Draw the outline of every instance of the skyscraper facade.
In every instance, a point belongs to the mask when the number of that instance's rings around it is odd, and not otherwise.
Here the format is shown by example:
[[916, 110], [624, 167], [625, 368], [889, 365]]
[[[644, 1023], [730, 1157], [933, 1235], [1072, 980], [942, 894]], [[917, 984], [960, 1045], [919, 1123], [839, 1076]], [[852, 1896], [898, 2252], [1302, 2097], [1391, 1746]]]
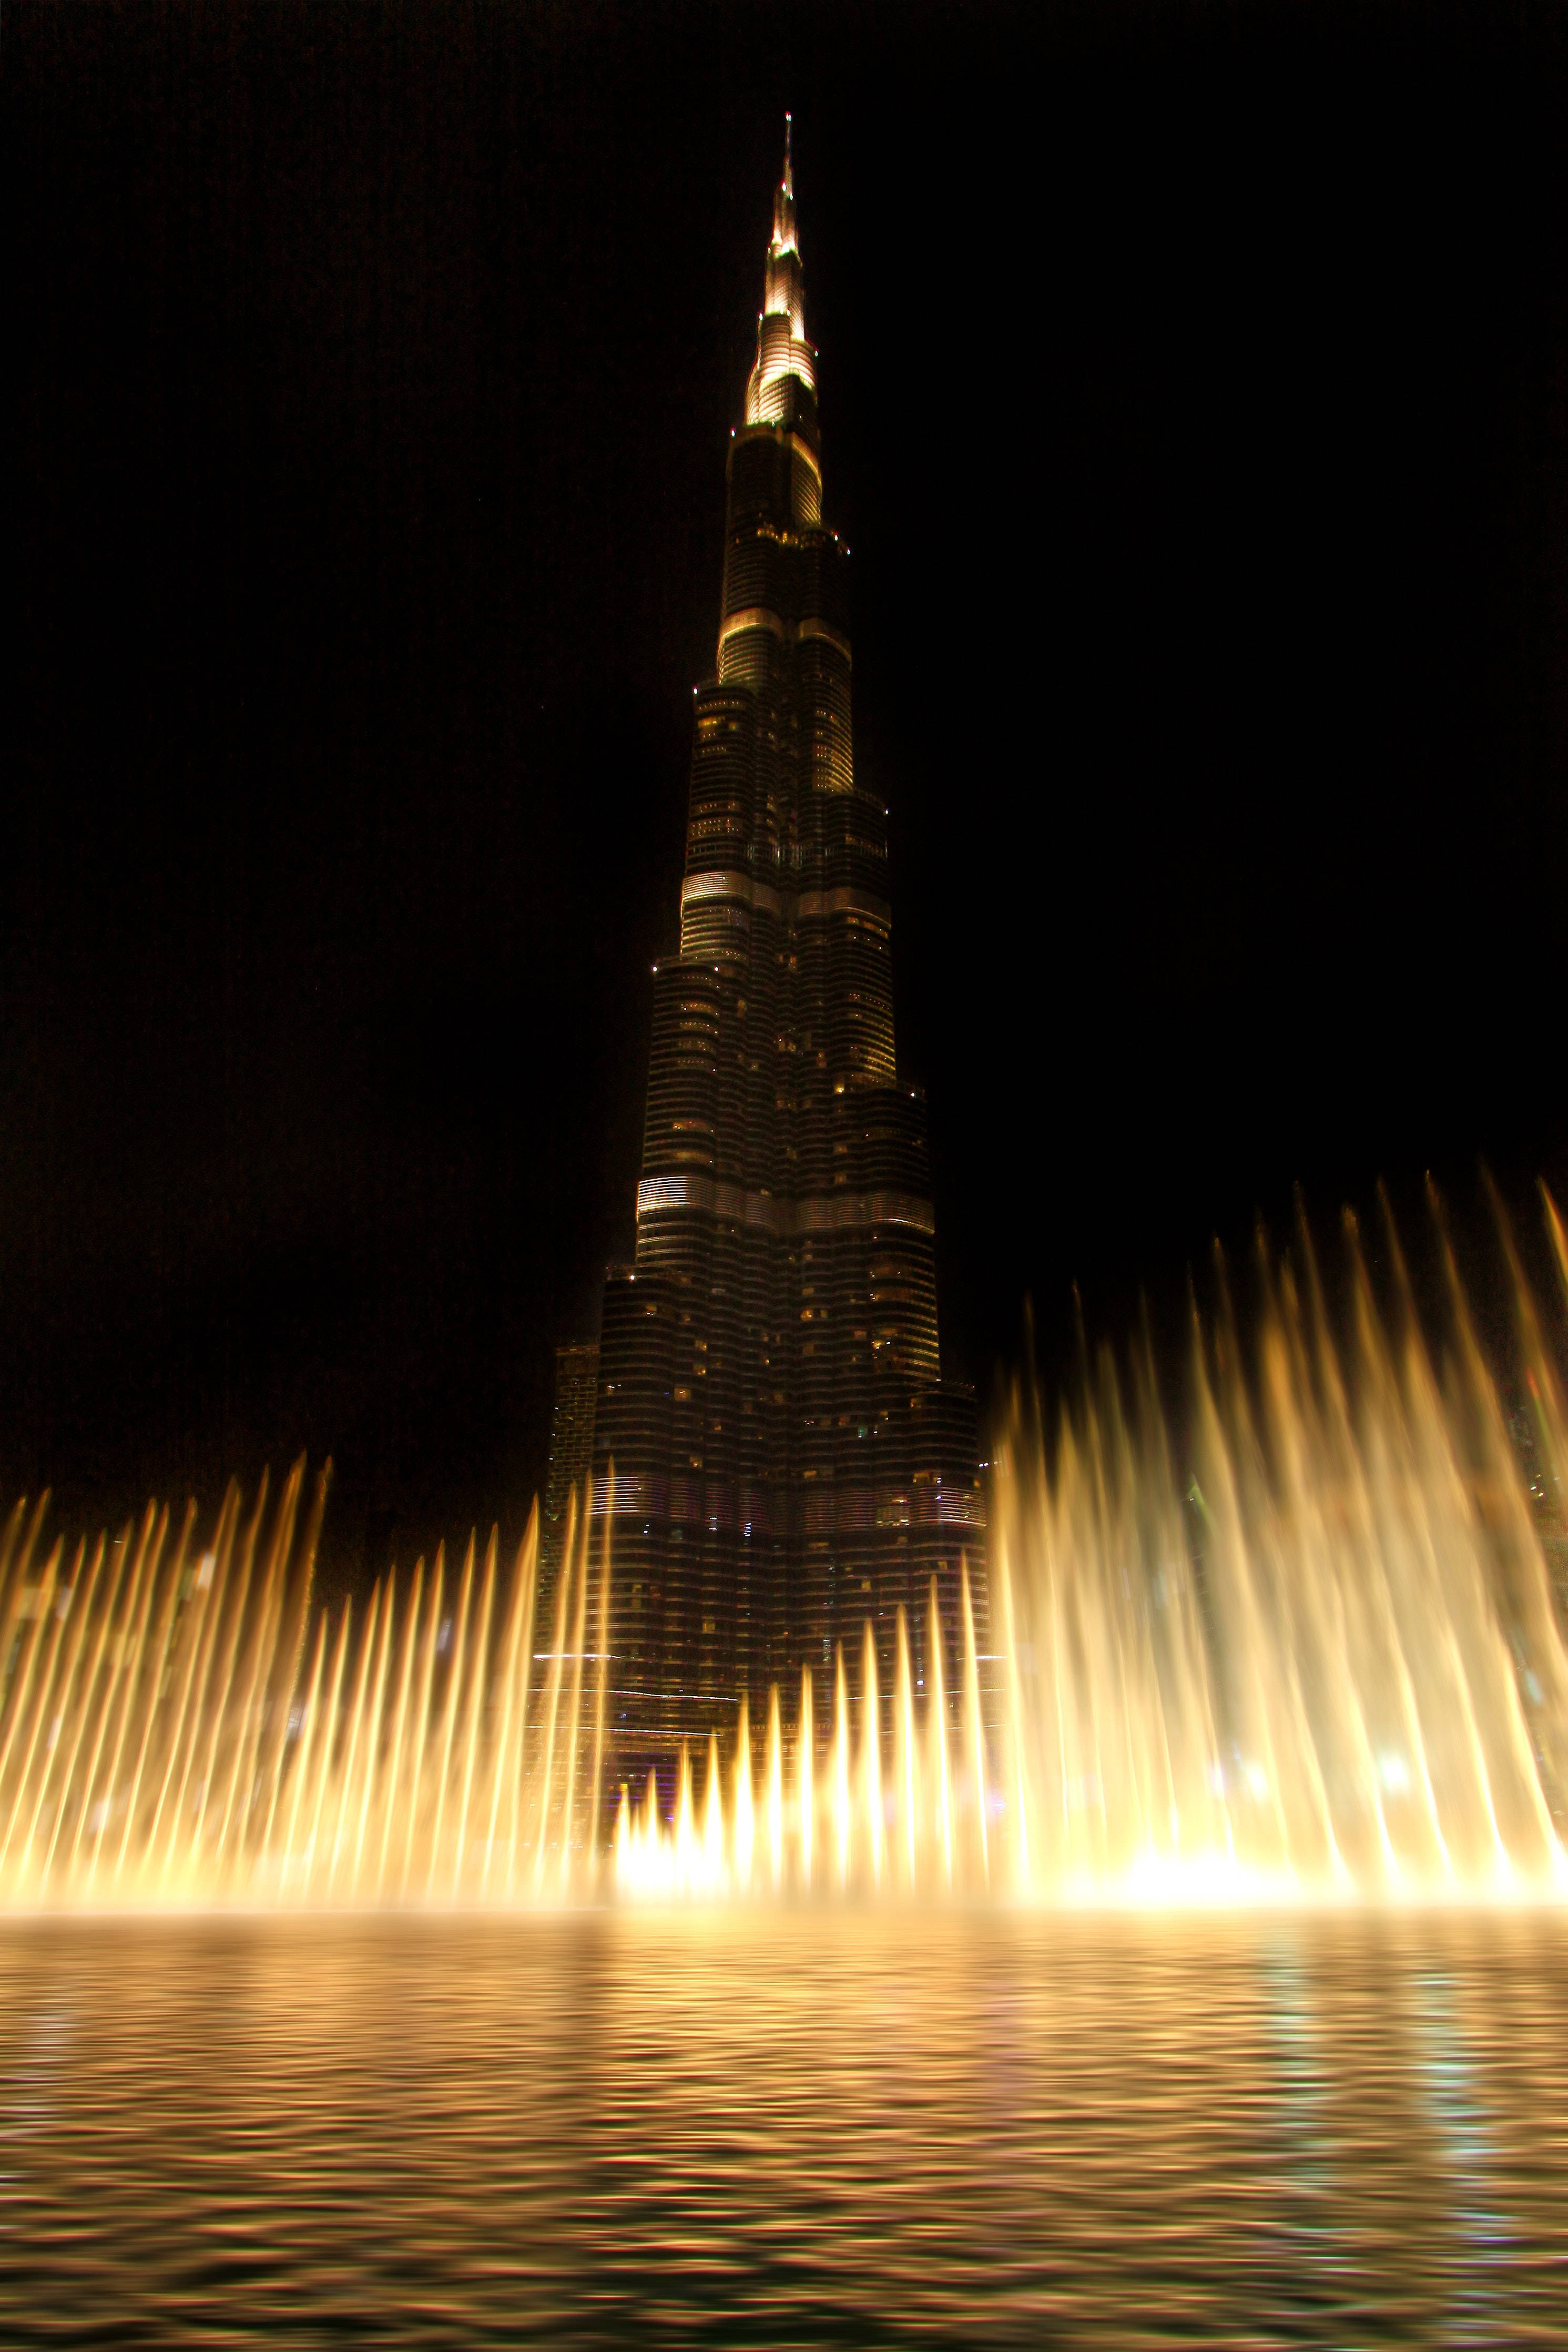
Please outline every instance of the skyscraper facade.
[[948, 1643], [956, 1635], [960, 1554], [967, 1551], [983, 1612], [982, 1523], [971, 1391], [940, 1378], [932, 1196], [924, 1097], [896, 1074], [884, 803], [855, 776], [847, 550], [824, 521], [816, 352], [808, 339], [788, 132], [743, 424], [731, 436], [716, 674], [696, 690], [679, 951], [657, 965], [634, 1263], [611, 1270], [604, 1293], [594, 1444], [595, 1511], [612, 1513], [612, 1709], [623, 1759], [732, 1727], [740, 1696], [831, 1667], [836, 1642], [858, 1644], [865, 1618], [888, 1662], [903, 1602], [925, 1681], [928, 1580], [935, 1575]]

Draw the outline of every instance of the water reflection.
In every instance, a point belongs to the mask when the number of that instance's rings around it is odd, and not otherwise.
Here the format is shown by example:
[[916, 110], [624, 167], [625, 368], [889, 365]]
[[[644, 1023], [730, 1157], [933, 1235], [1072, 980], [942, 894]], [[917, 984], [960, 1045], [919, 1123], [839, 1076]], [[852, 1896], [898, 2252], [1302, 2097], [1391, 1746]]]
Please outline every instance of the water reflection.
[[570, 1914], [526, 1922], [32, 1923], [1, 1940], [0, 2336], [6, 2343], [356, 2339], [388, 2344], [669, 2342], [1475, 2343], [1552, 2339], [1568, 2305], [1568, 1998], [1560, 1922], [1543, 1915], [1069, 1920], [961, 1912], [769, 1917]]

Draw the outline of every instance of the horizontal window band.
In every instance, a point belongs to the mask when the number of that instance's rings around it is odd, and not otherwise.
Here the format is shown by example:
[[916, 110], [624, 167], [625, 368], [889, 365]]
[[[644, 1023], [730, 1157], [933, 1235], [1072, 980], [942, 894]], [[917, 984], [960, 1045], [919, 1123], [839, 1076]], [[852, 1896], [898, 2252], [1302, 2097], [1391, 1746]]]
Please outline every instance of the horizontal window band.
[[756, 880], [747, 873], [731, 869], [689, 874], [683, 881], [681, 896], [683, 913], [688, 905], [711, 900], [729, 901], [767, 912], [794, 923], [834, 914], [852, 913], [890, 930], [892, 915], [890, 903], [870, 893], [845, 887], [791, 894]]
[[751, 876], [732, 869], [688, 875], [683, 881], [681, 896], [683, 913], [689, 904], [716, 899], [733, 901], [779, 916], [786, 910], [785, 895], [768, 886], [755, 881]]
[[766, 630], [782, 642], [789, 642], [793, 633], [788, 628], [781, 616], [769, 609], [756, 606], [744, 608], [727, 617], [721, 624], [718, 641], [721, 647], [729, 636], [752, 629]]
[[[809, 1489], [794, 1479], [761, 1486], [721, 1477], [689, 1476], [660, 1471], [640, 1476], [618, 1472], [612, 1485], [602, 1468], [592, 1475], [591, 1517], [638, 1517], [706, 1528], [709, 1533], [737, 1534], [749, 1540], [787, 1539], [792, 1523], [809, 1532], [846, 1535], [900, 1527], [982, 1528], [987, 1525], [983, 1495], [974, 1486], [924, 1481], [879, 1485], [829, 1481]], [[681, 1563], [666, 1562], [664, 1575], [674, 1580]]]
[[852, 666], [852, 656], [849, 638], [831, 625], [817, 616], [807, 616], [799, 623], [795, 633], [798, 640], [821, 639], [831, 645], [841, 654], [846, 663]]
[[772, 635], [781, 643], [797, 643], [810, 639], [824, 640], [841, 653], [847, 665], [852, 666], [852, 656], [849, 637], [818, 616], [808, 616], [792, 626], [770, 608], [753, 606], [743, 608], [727, 616], [721, 623], [718, 640], [720, 650], [729, 637], [758, 628]]
[[806, 462], [821, 481], [821, 463], [817, 454], [801, 436], [790, 430], [785, 437], [787, 445], [795, 454]]
[[855, 913], [891, 929], [892, 910], [889, 903], [871, 894], [844, 886], [822, 891], [801, 892], [794, 902], [793, 914], [797, 921], [836, 913]]
[[936, 1233], [933, 1204], [916, 1196], [882, 1191], [862, 1194], [835, 1193], [792, 1200], [770, 1193], [750, 1192], [698, 1173], [655, 1176], [643, 1179], [638, 1186], [637, 1218], [672, 1209], [688, 1209], [730, 1218], [766, 1232], [783, 1234], [897, 1224], [929, 1234]]
[[736, 441], [765, 436], [779, 441], [806, 463], [816, 477], [820, 488], [821, 481], [821, 470], [820, 457], [804, 437], [796, 431], [765, 421], [757, 421], [749, 424], [733, 436]]

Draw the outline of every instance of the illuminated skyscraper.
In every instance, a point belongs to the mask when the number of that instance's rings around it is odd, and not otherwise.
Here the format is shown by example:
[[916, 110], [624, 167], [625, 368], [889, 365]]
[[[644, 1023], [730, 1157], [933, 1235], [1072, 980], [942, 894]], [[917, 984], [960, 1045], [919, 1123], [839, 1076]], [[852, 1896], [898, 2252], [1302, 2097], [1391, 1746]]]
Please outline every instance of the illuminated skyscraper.
[[950, 1643], [957, 1623], [960, 1549], [977, 1575], [982, 1532], [971, 1391], [940, 1381], [932, 1199], [923, 1096], [895, 1073], [885, 806], [853, 773], [848, 551], [823, 521], [815, 352], [808, 340], [788, 138], [743, 424], [731, 438], [716, 676], [697, 688], [679, 952], [658, 964], [634, 1265], [610, 1272], [603, 1306], [595, 1437], [596, 1510], [613, 1507], [612, 1683], [623, 1758], [731, 1725], [743, 1693], [759, 1706], [770, 1681], [831, 1669], [836, 1640], [858, 1645], [865, 1617], [890, 1662], [902, 1601], [924, 1679], [928, 1580], [936, 1573]]

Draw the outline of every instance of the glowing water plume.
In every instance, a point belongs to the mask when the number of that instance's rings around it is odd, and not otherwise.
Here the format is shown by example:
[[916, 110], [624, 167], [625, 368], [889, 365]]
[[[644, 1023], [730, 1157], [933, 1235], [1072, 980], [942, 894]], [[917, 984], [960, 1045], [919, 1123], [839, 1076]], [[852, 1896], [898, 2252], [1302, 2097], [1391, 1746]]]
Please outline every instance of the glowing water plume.
[[915, 1721], [914, 1693], [906, 1613], [901, 1601], [896, 1617], [896, 1684], [894, 1729], [895, 1767], [894, 1783], [901, 1803], [905, 1886], [913, 1887], [915, 1877], [915, 1846], [918, 1797], [916, 1788], [917, 1753]]
[[1079, 1411], [1063, 1414], [1051, 1448], [1019, 1419], [998, 1486], [1000, 1581], [1018, 1843], [1034, 1883], [1068, 1891], [1246, 1889], [1484, 1893], [1562, 1888], [1568, 1769], [1568, 1664], [1552, 1579], [1568, 1559], [1562, 1516], [1568, 1470], [1561, 1388], [1501, 1210], [1524, 1381], [1536, 1403], [1546, 1491], [1535, 1503], [1433, 1198], [1447, 1302], [1447, 1346], [1436, 1360], [1417, 1317], [1406, 1261], [1384, 1203], [1390, 1302], [1379, 1307], [1354, 1223], [1348, 1223], [1349, 1337], [1336, 1339], [1305, 1224], [1281, 1264], [1260, 1250], [1258, 1327], [1244, 1352], [1222, 1272], [1217, 1328], [1191, 1327], [1187, 1465], [1179, 1475], [1146, 1341], [1123, 1381], [1107, 1357]]
[[[1182, 1433], [1166, 1419], [1146, 1338], [1123, 1370], [1109, 1357], [1051, 1433], [1020, 1398], [995, 1476], [990, 1615], [1000, 1654], [979, 1654], [968, 1560], [957, 1563], [956, 1612], [928, 1591], [917, 1681], [906, 1614], [837, 1650], [828, 1705], [805, 1667], [793, 1709], [770, 1689], [759, 1759], [744, 1704], [732, 1738], [680, 1757], [668, 1813], [654, 1778], [620, 1790], [607, 1868], [600, 1864], [610, 1679], [609, 1523], [572, 1502], [556, 1590], [540, 1601], [537, 1512], [506, 1575], [495, 1531], [449, 1580], [444, 1550], [332, 1617], [312, 1600], [326, 1475], [306, 1510], [301, 1464], [273, 1507], [229, 1489], [206, 1541], [152, 1508], [112, 1542], [44, 1545], [45, 1503], [15, 1506], [0, 1530], [0, 1898], [14, 1904], [550, 1902], [596, 1890], [664, 1900], [998, 1895], [1013, 1899], [1243, 1899], [1253, 1895], [1565, 1893], [1568, 1788], [1568, 1393], [1500, 1205], [1531, 1454], [1496, 1386], [1435, 1197], [1445, 1341], [1435, 1352], [1390, 1219], [1380, 1300], [1354, 1224], [1347, 1228], [1348, 1311], [1336, 1330], [1305, 1226], [1281, 1261], [1260, 1252], [1258, 1315], [1244, 1344], [1222, 1267], [1214, 1327], [1192, 1319]], [[1568, 1299], [1568, 1235], [1548, 1199], [1546, 1240]]]
[[769, 1886], [775, 1894], [780, 1889], [783, 1881], [784, 1846], [783, 1772], [781, 1721], [779, 1692], [776, 1685], [770, 1691], [766, 1764], [769, 1869]]
[[[346, 1602], [334, 1620], [310, 1596], [328, 1476], [321, 1476], [297, 1544], [304, 1468], [297, 1464], [269, 1518], [265, 1481], [247, 1515], [231, 1486], [206, 1549], [193, 1550], [194, 1507], [170, 1557], [166, 1511], [65, 1562], [60, 1542], [35, 1570], [44, 1512], [16, 1507], [0, 1533], [0, 1626], [7, 1630], [0, 1721], [0, 1892], [10, 1904], [465, 1902], [510, 1898], [552, 1859], [546, 1891], [593, 1885], [597, 1807], [587, 1781], [601, 1776], [605, 1699], [602, 1642], [610, 1562], [607, 1542], [591, 1561], [586, 1513], [561, 1570], [558, 1624], [574, 1626], [577, 1655], [549, 1659], [548, 1683], [533, 1653], [538, 1533], [536, 1510], [505, 1581], [493, 1530], [478, 1572], [471, 1541], [451, 1606], [443, 1555], [402, 1588], [394, 1571], [376, 1586], [362, 1617]], [[591, 1587], [601, 1633], [597, 1675], [587, 1680], [581, 1646]]]
[[742, 1701], [736, 1741], [735, 1827], [736, 1870], [738, 1883], [747, 1887], [751, 1885], [755, 1845], [755, 1832], [748, 1706]]
[[[874, 1628], [866, 1625], [857, 1696], [839, 1647], [831, 1724], [817, 1723], [808, 1671], [790, 1739], [775, 1690], [768, 1712], [768, 1861], [760, 1870], [749, 1838], [683, 1840], [663, 1825], [651, 1783], [640, 1812], [624, 1798], [615, 1880], [625, 1892], [697, 1896], [812, 1886], [825, 1853], [831, 1890], [970, 1888], [1051, 1899], [1222, 1900], [1352, 1895], [1502, 1896], [1568, 1891], [1563, 1830], [1568, 1814], [1568, 1401], [1500, 1204], [1496, 1204], [1541, 1474], [1531, 1482], [1484, 1355], [1436, 1196], [1431, 1202], [1446, 1300], [1446, 1346], [1435, 1356], [1385, 1202], [1390, 1298], [1380, 1306], [1354, 1222], [1346, 1223], [1350, 1301], [1344, 1337], [1336, 1336], [1305, 1225], [1283, 1261], [1259, 1253], [1260, 1314], [1244, 1349], [1222, 1265], [1216, 1326], [1192, 1319], [1186, 1433], [1179, 1445], [1166, 1415], [1146, 1338], [1124, 1375], [1106, 1353], [1092, 1385], [1051, 1435], [1020, 1398], [996, 1476], [991, 1595], [1001, 1654], [977, 1655], [967, 1562], [960, 1565], [957, 1654], [948, 1655], [932, 1589], [923, 1705], [916, 1700], [903, 1612], [894, 1625], [892, 1721], [883, 1726]], [[1547, 1199], [1547, 1236], [1568, 1298], [1568, 1234]], [[784, 1804], [786, 1744], [793, 1748], [794, 1806]], [[737, 1825], [750, 1758], [736, 1756]]]
[[848, 1885], [852, 1817], [849, 1769], [849, 1711], [842, 1645], [837, 1644], [834, 1724], [831, 1753], [833, 1761], [832, 1809], [838, 1883], [841, 1888]]
[[810, 1889], [816, 1805], [814, 1759], [815, 1750], [812, 1672], [809, 1665], [802, 1669], [795, 1750], [796, 1758], [796, 1822], [799, 1882], [803, 1889]]
[[871, 1877], [873, 1887], [880, 1888], [883, 1877], [884, 1823], [881, 1763], [883, 1736], [873, 1630], [868, 1618], [863, 1630], [861, 1694], [862, 1734], [857, 1798], [862, 1816], [866, 1825]]
[[[742, 1708], [728, 1777], [728, 1800], [717, 1741], [710, 1737], [699, 1830], [695, 1826], [690, 1759], [680, 1758], [673, 1822], [663, 1820], [654, 1772], [649, 1772], [639, 1800], [622, 1787], [613, 1847], [613, 1883], [622, 1895], [665, 1900], [822, 1894], [873, 1897], [891, 1885], [888, 1852], [902, 1855], [902, 1890], [944, 1893], [957, 1884], [980, 1893], [988, 1884], [988, 1835], [980, 1818], [985, 1797], [986, 1701], [970, 1610], [963, 1622], [959, 1717], [949, 1743], [943, 1675], [937, 1663], [925, 1716], [932, 1760], [922, 1772], [915, 1760], [919, 1738], [905, 1629], [892, 1719], [893, 1769], [888, 1773], [874, 1632], [868, 1620], [862, 1632], [859, 1688], [853, 1692], [841, 1643], [836, 1654], [831, 1723], [818, 1724], [810, 1669], [803, 1672], [787, 1775], [780, 1693], [770, 1692], [764, 1767], [767, 1799], [767, 1853], [759, 1852], [755, 1835], [748, 1709]], [[819, 1748], [826, 1753], [826, 1772], [817, 1770]], [[822, 1884], [821, 1856], [828, 1856], [827, 1884]]]

